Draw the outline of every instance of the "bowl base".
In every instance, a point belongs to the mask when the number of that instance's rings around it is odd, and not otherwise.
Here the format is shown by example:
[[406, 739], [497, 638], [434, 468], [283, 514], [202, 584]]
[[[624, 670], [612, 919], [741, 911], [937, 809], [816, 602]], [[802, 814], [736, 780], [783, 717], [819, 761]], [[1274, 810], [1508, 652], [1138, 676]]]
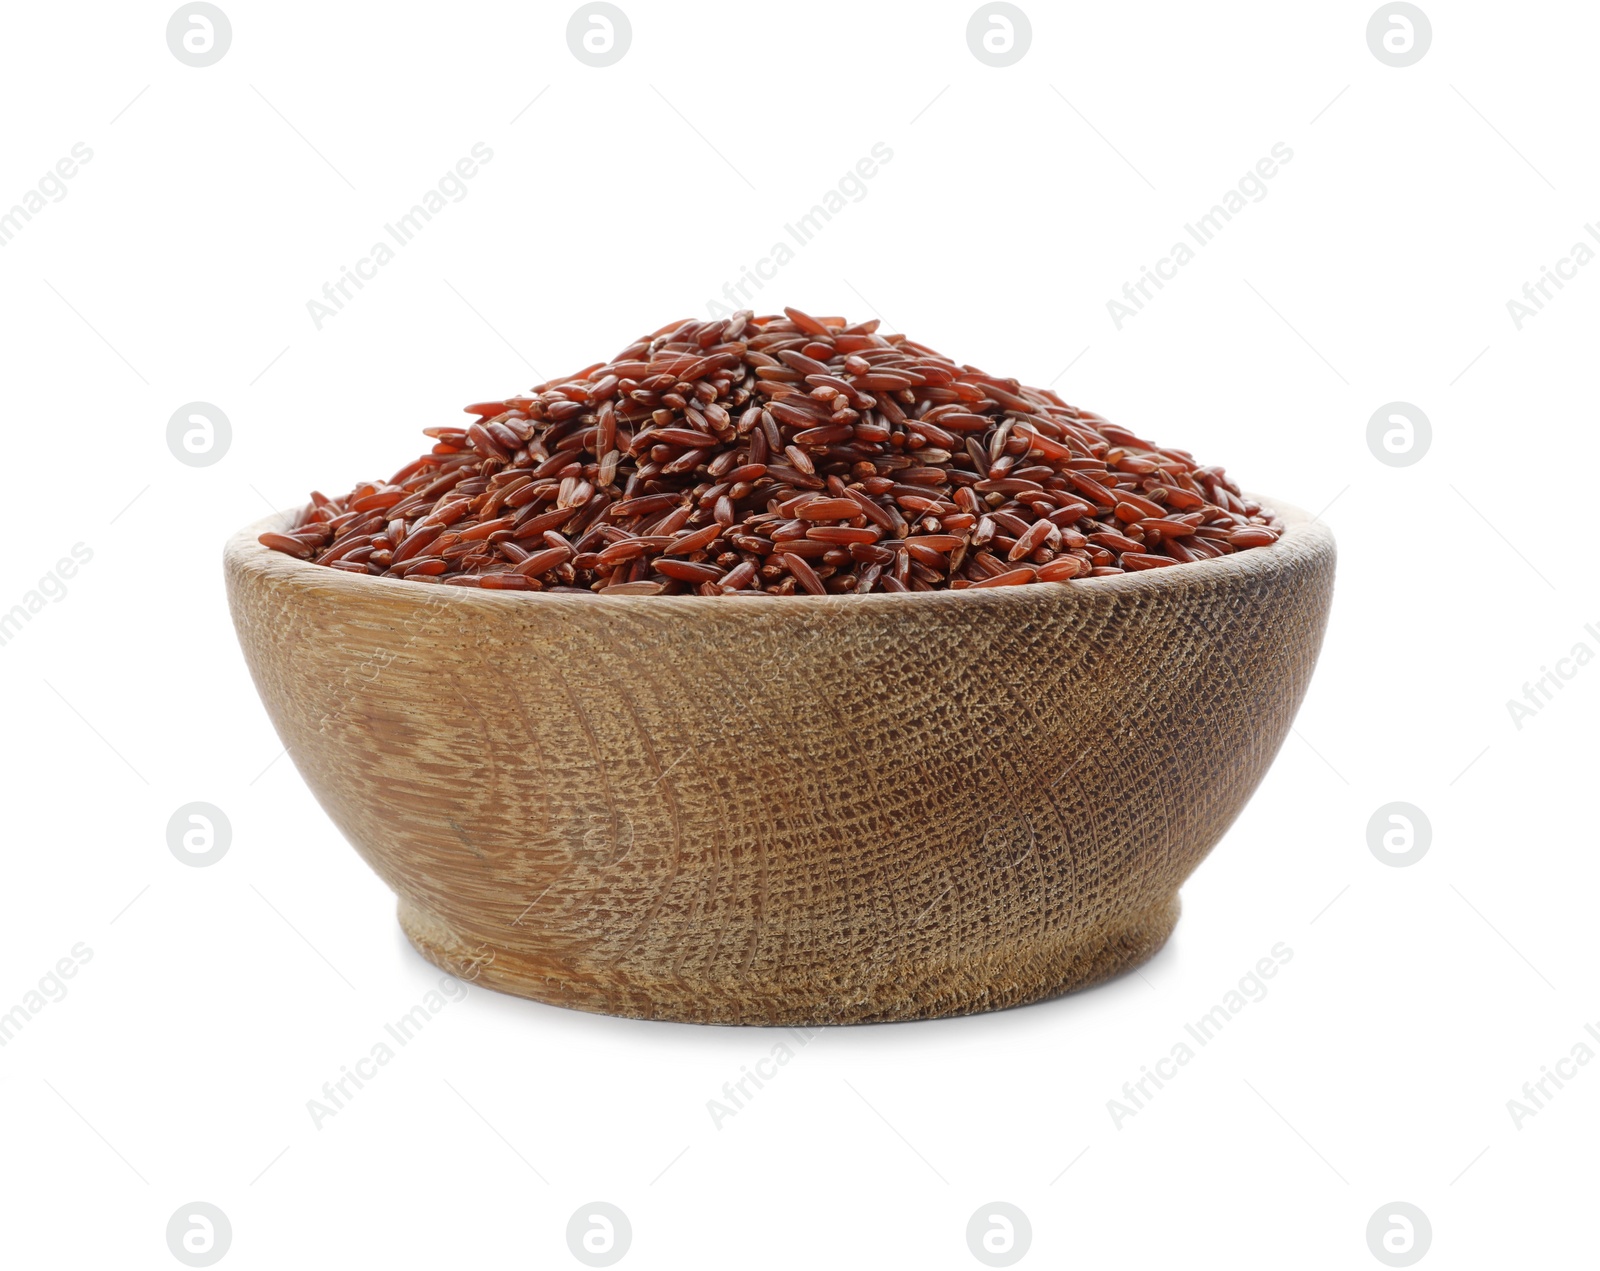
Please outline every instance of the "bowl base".
[[398, 918], [407, 939], [425, 959], [465, 981], [543, 1003], [622, 1017], [725, 1025], [808, 1026], [920, 1020], [974, 1014], [1040, 1001], [1099, 984], [1146, 962], [1162, 948], [1177, 923], [1181, 906], [1176, 890], [1160, 903], [1069, 939], [1030, 941], [976, 960], [938, 964], [882, 965], [873, 980], [858, 983], [819, 981], [809, 985], [763, 983], [753, 977], [743, 981], [695, 982], [682, 977], [645, 978], [605, 965], [540, 956], [487, 942], [406, 898], [399, 899]]

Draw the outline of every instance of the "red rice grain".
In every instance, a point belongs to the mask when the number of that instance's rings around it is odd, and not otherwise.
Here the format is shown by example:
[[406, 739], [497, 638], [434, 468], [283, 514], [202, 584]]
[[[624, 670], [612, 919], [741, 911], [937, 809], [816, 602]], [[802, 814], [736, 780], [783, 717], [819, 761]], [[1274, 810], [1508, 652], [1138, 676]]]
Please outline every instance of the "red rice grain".
[[898, 335], [880, 336], [875, 321], [853, 324], [786, 309], [782, 315], [674, 322], [631, 344], [610, 361], [517, 395], [469, 405], [467, 426], [425, 428], [433, 447], [385, 482], [364, 482], [338, 500], [315, 493], [290, 531], [261, 534], [265, 547], [347, 572], [487, 589], [618, 595], [813, 595], [990, 588], [1083, 580], [1196, 562], [1274, 544], [1284, 527], [1273, 513], [1246, 497], [1219, 467], [1199, 465], [1188, 452], [1156, 445], [1045, 390], [987, 375]]

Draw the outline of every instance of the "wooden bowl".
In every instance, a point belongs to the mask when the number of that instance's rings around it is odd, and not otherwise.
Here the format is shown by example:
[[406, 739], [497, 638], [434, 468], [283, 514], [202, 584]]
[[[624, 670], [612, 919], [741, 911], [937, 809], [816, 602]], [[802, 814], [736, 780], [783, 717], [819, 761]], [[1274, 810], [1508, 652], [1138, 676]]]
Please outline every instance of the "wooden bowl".
[[1328, 528], [1273, 500], [1288, 529], [1277, 545], [1198, 563], [1091, 581], [975, 591], [787, 598], [615, 597], [497, 593], [354, 575], [297, 561], [257, 545], [259, 532], [286, 527], [287, 513], [242, 530], [225, 548], [226, 581], [237, 632], [260, 695], [295, 764], [337, 826], [399, 897], [399, 922], [424, 958], [486, 986], [561, 1006], [642, 1018], [765, 1026], [907, 1020], [999, 1009], [1089, 986], [1144, 962], [1162, 946], [1179, 916], [1178, 889], [1243, 808], [1285, 738], [1314, 668], [1332, 595], [1335, 549]]

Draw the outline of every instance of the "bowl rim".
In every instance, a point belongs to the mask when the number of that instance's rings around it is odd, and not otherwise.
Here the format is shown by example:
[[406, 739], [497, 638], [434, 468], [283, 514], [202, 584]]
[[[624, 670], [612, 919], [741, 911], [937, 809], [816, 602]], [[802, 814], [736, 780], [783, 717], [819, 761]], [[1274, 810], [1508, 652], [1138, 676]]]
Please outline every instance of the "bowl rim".
[[1284, 566], [1286, 557], [1301, 559], [1333, 553], [1334, 538], [1326, 522], [1285, 501], [1248, 491], [1244, 494], [1277, 514], [1286, 527], [1277, 543], [1216, 558], [1110, 576], [1071, 579], [1055, 584], [1031, 584], [996, 588], [778, 596], [752, 593], [709, 597], [698, 595], [587, 595], [450, 586], [343, 571], [301, 560], [258, 543], [258, 534], [280, 530], [302, 510], [299, 506], [278, 511], [236, 531], [224, 545], [224, 570], [255, 575], [276, 584], [313, 589], [357, 599], [452, 597], [444, 603], [539, 606], [641, 605], [663, 614], [689, 606], [688, 612], [737, 611], [767, 612], [773, 604], [790, 613], [871, 606], [1052, 602], [1095, 596], [1157, 592], [1168, 587], [1237, 583]]

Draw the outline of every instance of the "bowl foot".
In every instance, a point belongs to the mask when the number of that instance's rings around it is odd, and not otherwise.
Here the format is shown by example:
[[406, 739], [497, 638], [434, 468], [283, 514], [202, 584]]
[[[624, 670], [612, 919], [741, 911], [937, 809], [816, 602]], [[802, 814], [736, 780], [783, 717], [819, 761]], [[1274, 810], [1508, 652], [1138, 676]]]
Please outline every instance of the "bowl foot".
[[763, 983], [755, 976], [725, 979], [645, 974], [579, 958], [547, 956], [489, 941], [402, 897], [397, 916], [407, 939], [425, 959], [469, 983], [559, 1006], [624, 1017], [727, 1025], [798, 1026], [905, 1021], [973, 1014], [1041, 1001], [1104, 982], [1146, 962], [1162, 948], [1177, 922], [1181, 905], [1176, 892], [1161, 902], [1089, 932], [1033, 941], [963, 960], [878, 965], [869, 975], [842, 975], [800, 983]]

